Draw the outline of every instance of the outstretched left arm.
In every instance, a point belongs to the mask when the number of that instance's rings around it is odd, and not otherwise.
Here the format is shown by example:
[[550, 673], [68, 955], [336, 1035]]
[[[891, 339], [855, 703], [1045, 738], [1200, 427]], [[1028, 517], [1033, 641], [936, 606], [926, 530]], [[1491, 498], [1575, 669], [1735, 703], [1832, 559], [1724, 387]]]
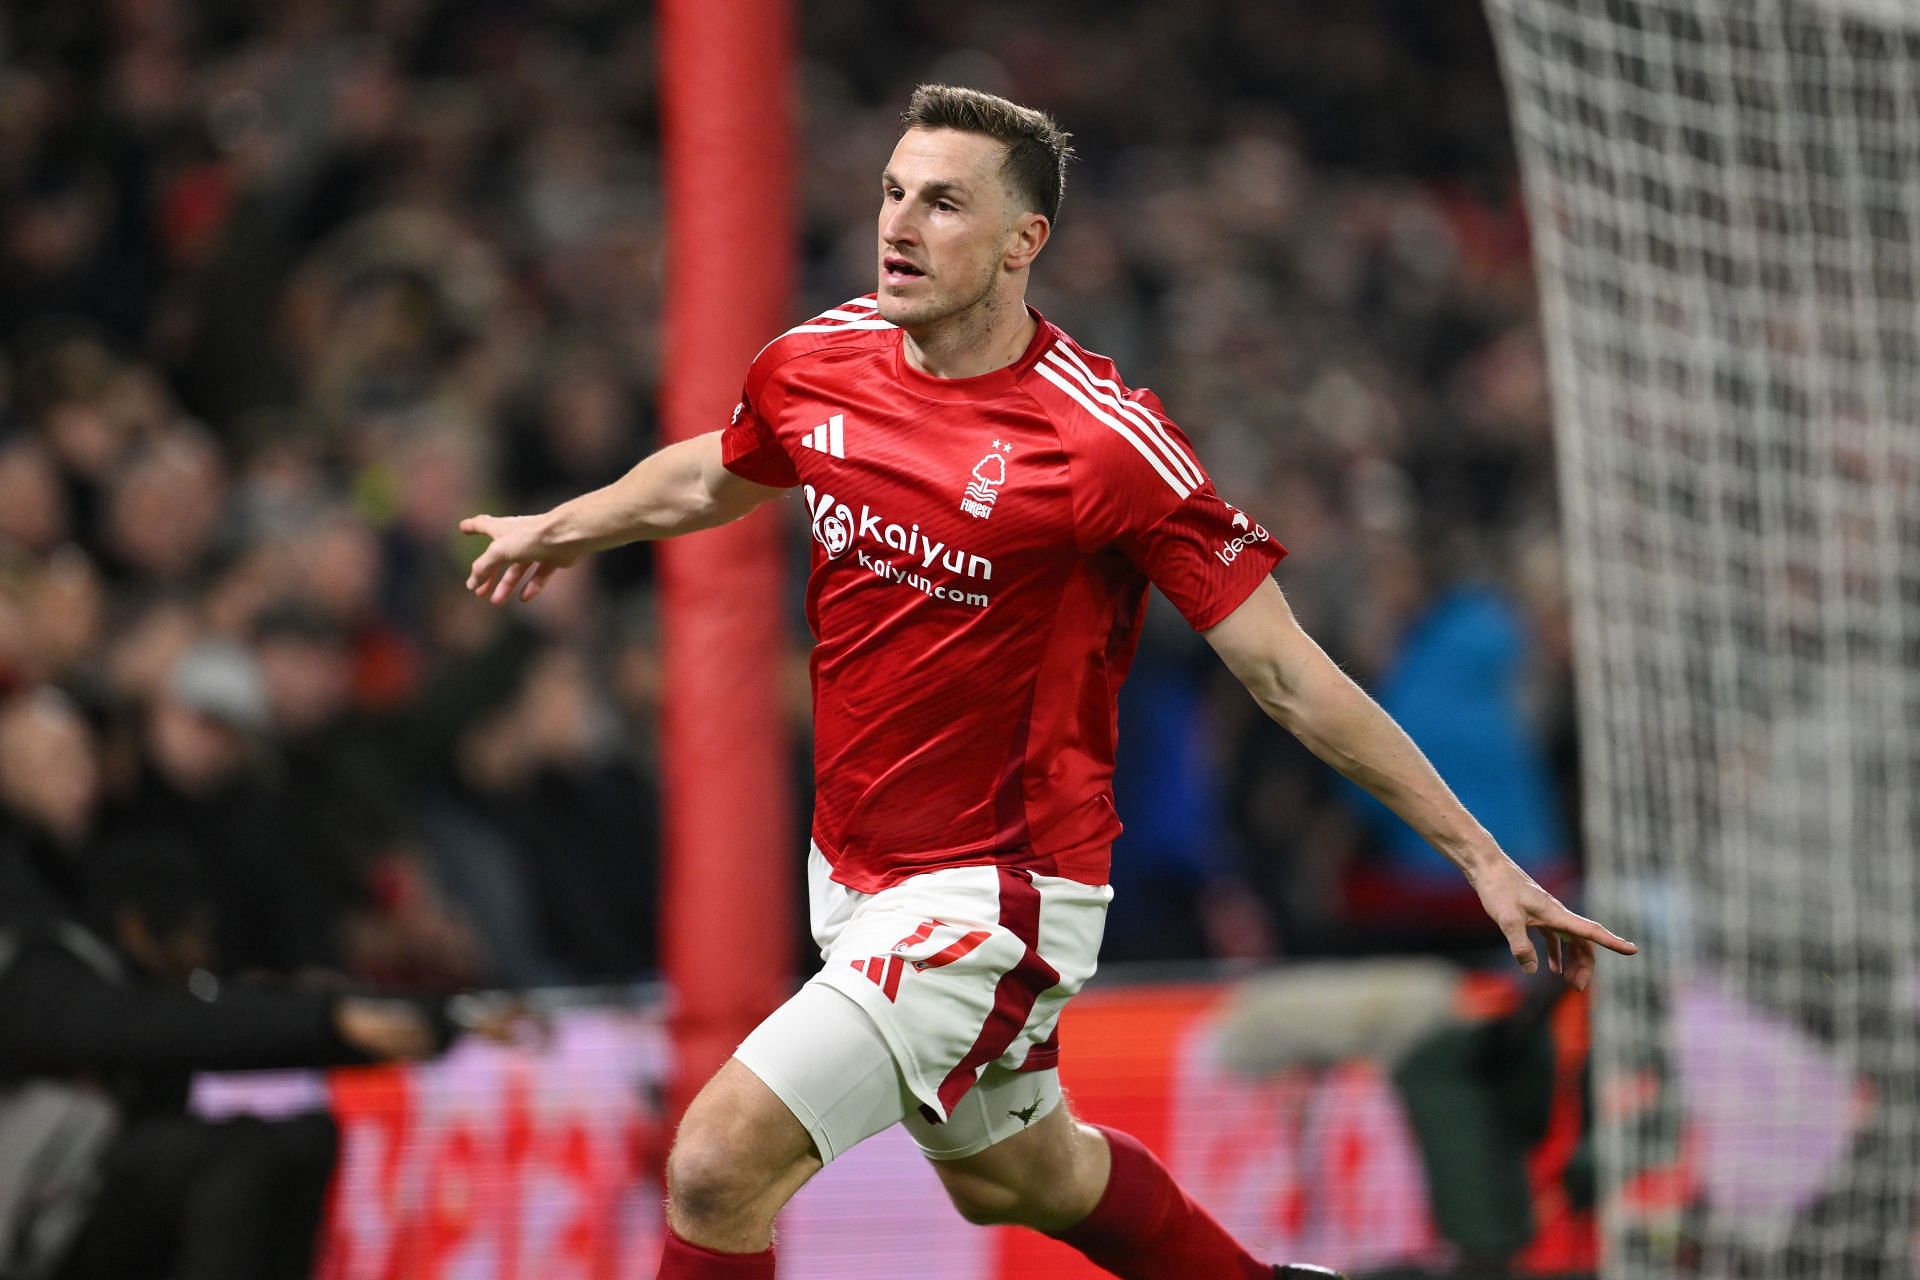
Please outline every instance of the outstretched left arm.
[[1225, 619], [1202, 634], [1271, 718], [1299, 738], [1314, 754], [1369, 791], [1460, 867], [1525, 971], [1535, 972], [1538, 961], [1527, 931], [1530, 926], [1545, 931], [1549, 966], [1577, 989], [1586, 989], [1595, 965], [1595, 944], [1623, 954], [1634, 954], [1638, 948], [1596, 922], [1571, 912], [1515, 864], [1455, 797], [1407, 734], [1302, 631], [1278, 586], [1269, 579]]

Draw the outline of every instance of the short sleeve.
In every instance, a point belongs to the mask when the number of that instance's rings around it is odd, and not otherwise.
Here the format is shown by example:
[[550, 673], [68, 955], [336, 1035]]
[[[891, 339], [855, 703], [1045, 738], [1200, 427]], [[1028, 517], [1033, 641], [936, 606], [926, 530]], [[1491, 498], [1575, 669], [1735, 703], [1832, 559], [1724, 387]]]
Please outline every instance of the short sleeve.
[[1287, 552], [1263, 525], [1219, 497], [1209, 482], [1194, 490], [1155, 523], [1124, 532], [1117, 543], [1122, 551], [1172, 602], [1197, 632], [1217, 625], [1250, 596]]
[[1250, 596], [1286, 553], [1266, 527], [1219, 496], [1183, 433], [1164, 414], [1156, 397], [1144, 389], [1101, 402], [1102, 413], [1083, 425], [1071, 462], [1076, 518], [1085, 549], [1115, 548], [1125, 555], [1179, 610], [1196, 631], [1215, 626]]
[[767, 486], [789, 488], [799, 484], [799, 477], [790, 456], [781, 445], [772, 429], [756, 412], [750, 392], [744, 389], [742, 397], [722, 435], [723, 466], [745, 479]]

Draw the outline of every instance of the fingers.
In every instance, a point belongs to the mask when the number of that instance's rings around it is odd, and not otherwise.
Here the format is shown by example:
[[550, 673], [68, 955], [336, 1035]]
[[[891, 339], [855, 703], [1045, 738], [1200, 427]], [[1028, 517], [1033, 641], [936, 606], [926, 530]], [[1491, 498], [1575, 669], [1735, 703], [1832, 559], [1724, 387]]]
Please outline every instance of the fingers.
[[[1546, 928], [1544, 935], [1549, 970], [1560, 975], [1574, 989], [1582, 991], [1587, 989], [1596, 967], [1596, 955], [1593, 942]], [[1538, 970], [1538, 952], [1531, 941], [1525, 927], [1504, 930], [1514, 957], [1526, 973], [1533, 974]]]
[[482, 514], [463, 519], [458, 526], [461, 532], [485, 536], [492, 540], [474, 561], [466, 581], [466, 587], [479, 598], [497, 604], [502, 604], [511, 592], [508, 581], [520, 567], [513, 564], [498, 539], [499, 523], [494, 517]]
[[532, 566], [524, 563], [515, 563], [507, 566], [488, 597], [491, 603], [497, 606], [507, 603], [518, 589]]
[[1482, 901], [1507, 941], [1516, 962], [1529, 975], [1538, 971], [1539, 955], [1529, 936], [1529, 927], [1539, 927], [1545, 936], [1548, 967], [1576, 989], [1585, 991], [1597, 966], [1596, 945], [1626, 956], [1638, 954], [1637, 945], [1617, 935], [1598, 922], [1573, 913], [1516, 868], [1506, 881], [1491, 881], [1482, 891]]
[[1527, 931], [1525, 923], [1505, 924], [1501, 926], [1515, 960], [1527, 974], [1531, 974], [1537, 971], [1538, 964], [1536, 952]]
[[1567, 946], [1567, 960], [1563, 975], [1568, 984], [1576, 990], [1585, 991], [1596, 968], [1596, 956], [1593, 944], [1581, 939], [1569, 939]]
[[465, 582], [469, 590], [484, 598], [489, 594], [494, 579], [505, 562], [505, 557], [497, 551], [498, 544], [494, 544], [476, 558]]
[[483, 600], [492, 600], [505, 574], [515, 567], [501, 555], [485, 562], [477, 562], [474, 571], [469, 576], [469, 586], [477, 597]]
[[1557, 910], [1550, 919], [1542, 919], [1542, 925], [1604, 947], [1623, 955], [1637, 954], [1637, 945], [1618, 936], [1596, 921], [1578, 915], [1556, 903]]
[[1638, 946], [1618, 936], [1596, 921], [1576, 914], [1554, 899], [1551, 908], [1539, 922], [1547, 935], [1550, 968], [1561, 975], [1574, 990], [1586, 991], [1597, 966], [1596, 944], [1623, 955], [1637, 955]]
[[504, 605], [517, 597], [522, 602], [529, 602], [539, 595], [560, 565], [543, 562], [511, 562], [499, 551], [497, 543], [476, 559], [466, 581], [467, 588], [477, 597], [496, 605]]
[[541, 591], [556, 571], [557, 566], [551, 564], [541, 563], [533, 566], [532, 570], [527, 576], [519, 597], [523, 603], [532, 601]]

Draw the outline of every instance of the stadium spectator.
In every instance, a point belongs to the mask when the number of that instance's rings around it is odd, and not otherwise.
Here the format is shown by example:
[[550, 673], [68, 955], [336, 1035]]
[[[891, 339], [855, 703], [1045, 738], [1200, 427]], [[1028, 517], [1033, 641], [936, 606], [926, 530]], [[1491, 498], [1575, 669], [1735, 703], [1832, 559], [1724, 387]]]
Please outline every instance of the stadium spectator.
[[73, 707], [56, 694], [34, 690], [0, 705], [0, 784], [9, 822], [0, 840], [0, 1248], [11, 1274], [90, 1280], [138, 1274], [190, 1280], [220, 1276], [297, 1277], [307, 1275], [337, 1145], [331, 1122], [324, 1114], [281, 1121], [208, 1122], [186, 1114], [191, 1071], [419, 1059], [444, 1049], [452, 1034], [444, 1006], [217, 980], [220, 915], [201, 868], [185, 846], [162, 836], [100, 846], [87, 842], [99, 791], [91, 735]]
[[112, 823], [118, 830], [176, 842], [201, 868], [220, 923], [219, 957], [224, 970], [290, 973], [303, 969], [339, 967], [333, 924], [324, 911], [320, 887], [306, 862], [290, 854], [267, 776], [261, 738], [268, 726], [269, 710], [264, 680], [252, 655], [236, 644], [202, 641], [179, 656], [145, 714], [142, 771], [131, 793], [116, 806]]
[[283, 768], [272, 806], [283, 828], [282, 855], [300, 863], [314, 889], [308, 909], [324, 915], [351, 972], [378, 980], [448, 987], [472, 983], [486, 973], [485, 944], [428, 863], [409, 781], [403, 777], [392, 725], [354, 706], [354, 662], [348, 634], [338, 623], [300, 601], [290, 601], [268, 607], [255, 622], [253, 642]]

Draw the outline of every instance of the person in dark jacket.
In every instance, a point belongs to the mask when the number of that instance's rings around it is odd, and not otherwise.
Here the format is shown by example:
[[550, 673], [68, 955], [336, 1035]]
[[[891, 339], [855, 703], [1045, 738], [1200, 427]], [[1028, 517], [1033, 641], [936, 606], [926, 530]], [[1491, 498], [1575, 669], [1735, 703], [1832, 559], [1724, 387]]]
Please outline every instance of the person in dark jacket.
[[106, 825], [111, 831], [168, 834], [185, 846], [188, 856], [204, 868], [207, 888], [218, 911], [221, 972], [257, 971], [282, 975], [339, 968], [336, 913], [327, 886], [298, 852], [302, 835], [279, 809], [265, 762], [270, 709], [259, 664], [245, 648], [228, 643], [202, 642], [180, 656], [142, 715], [142, 768], [136, 784], [119, 800]]
[[34, 762], [0, 772], [0, 1182], [0, 1276], [10, 1280], [89, 1280], [135, 1276], [185, 1280], [242, 1276], [270, 1280], [307, 1276], [338, 1140], [329, 1117], [209, 1122], [186, 1112], [191, 1072], [415, 1060], [440, 1052], [452, 1037], [446, 1006], [214, 979], [218, 922], [197, 862], [162, 838], [135, 839], [103, 850], [86, 842], [99, 782], [87, 725], [60, 696], [42, 689], [0, 704], [0, 760]]

